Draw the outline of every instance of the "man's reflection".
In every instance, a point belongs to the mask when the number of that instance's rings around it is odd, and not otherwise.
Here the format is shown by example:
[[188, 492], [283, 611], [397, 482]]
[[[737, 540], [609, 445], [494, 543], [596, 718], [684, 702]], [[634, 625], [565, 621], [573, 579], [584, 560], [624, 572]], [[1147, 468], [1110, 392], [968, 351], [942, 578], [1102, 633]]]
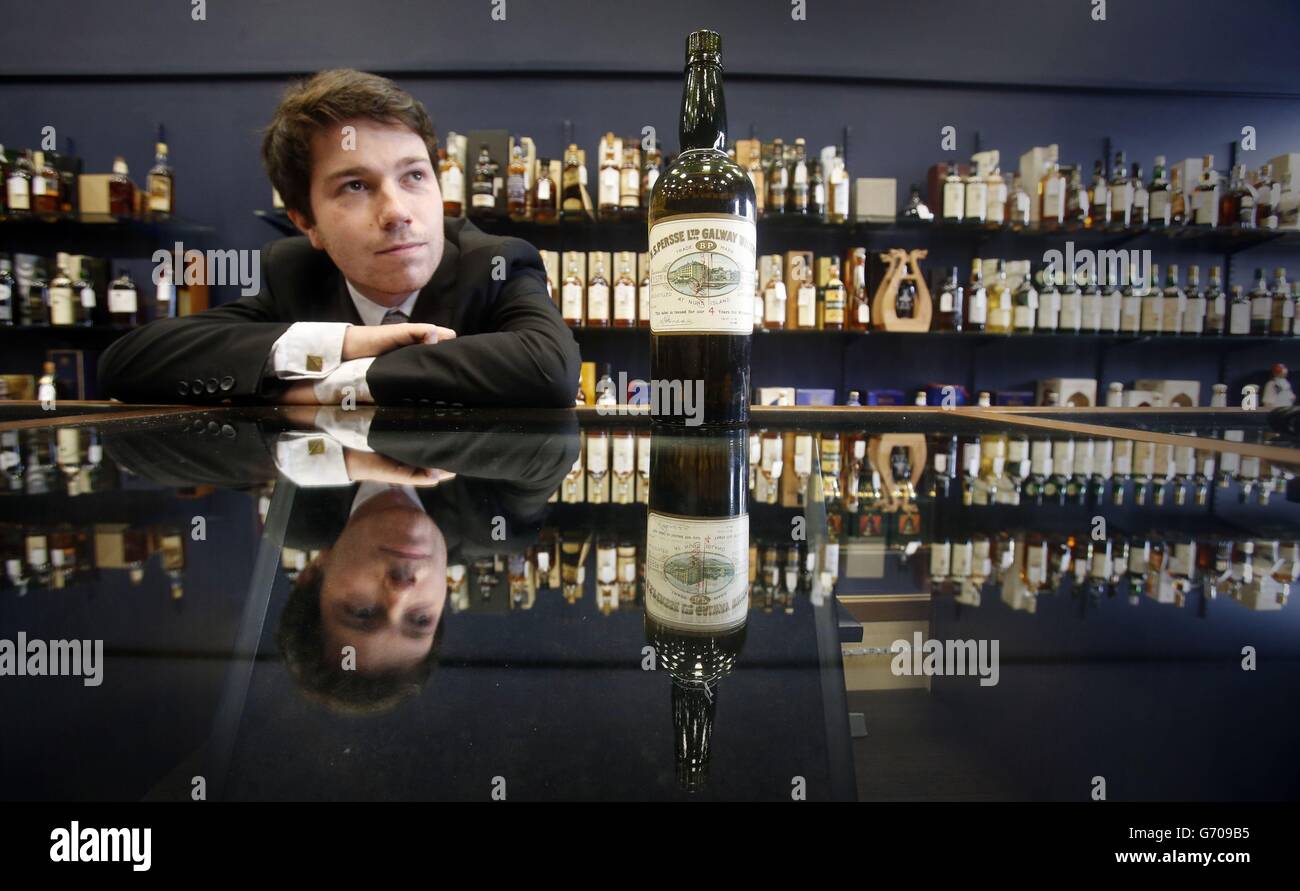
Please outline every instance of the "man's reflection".
[[311, 408], [278, 413], [278, 422], [234, 421], [220, 437], [124, 434], [109, 443], [110, 455], [129, 468], [180, 486], [187, 478], [235, 488], [281, 476], [297, 484], [282, 546], [316, 552], [293, 581], [276, 636], [290, 674], [308, 698], [340, 714], [368, 714], [386, 711], [424, 687], [436, 663], [447, 596], [447, 565], [520, 550], [536, 540], [550, 497], [572, 464], [580, 442], [572, 413], [525, 431], [496, 425], [470, 430], [417, 430], [418, 420], [384, 408], [347, 411]]

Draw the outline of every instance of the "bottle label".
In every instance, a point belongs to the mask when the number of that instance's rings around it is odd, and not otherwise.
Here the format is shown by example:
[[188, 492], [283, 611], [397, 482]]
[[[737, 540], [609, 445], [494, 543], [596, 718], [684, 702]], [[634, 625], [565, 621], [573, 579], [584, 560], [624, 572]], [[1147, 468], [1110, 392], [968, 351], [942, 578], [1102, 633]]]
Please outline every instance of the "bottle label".
[[9, 178], [7, 185], [8, 201], [8, 208], [12, 211], [24, 211], [30, 209], [30, 200], [29, 183], [24, 177], [14, 175]]
[[1204, 326], [1206, 314], [1206, 303], [1204, 297], [1195, 297], [1187, 300], [1183, 316], [1183, 332], [1200, 335], [1204, 330]]
[[838, 217], [843, 218], [847, 218], [849, 209], [849, 186], [847, 180], [839, 182], [837, 186], [832, 190], [834, 197], [832, 211]]
[[1067, 327], [1065, 308], [1062, 308], [1062, 328], [1068, 327], [1072, 330], [1077, 327], [1087, 331], [1097, 331], [1101, 328], [1102, 308], [1102, 299], [1100, 294], [1083, 295], [1080, 300], [1078, 309], [1071, 314], [1071, 325]]
[[633, 284], [616, 284], [614, 291], [614, 318], [621, 320], [636, 320], [636, 289]]
[[57, 325], [69, 325], [75, 322], [73, 294], [70, 287], [51, 287], [48, 292], [51, 318], [51, 323]]
[[1229, 334], [1238, 335], [1246, 335], [1250, 333], [1250, 304], [1246, 302], [1234, 302], [1231, 306], [1229, 320]]
[[649, 303], [650, 295], [650, 289], [648, 285], [641, 285], [638, 289], [638, 319], [644, 321], [649, 321], [650, 317]]
[[1120, 325], [1123, 299], [1120, 292], [1115, 291], [1102, 297], [1099, 329], [1103, 331], [1116, 332], [1120, 330]]
[[92, 309], [96, 306], [96, 298], [94, 288], [87, 286], [80, 289], [80, 300], [83, 308]]
[[953, 312], [953, 291], [945, 289], [940, 295], [939, 304], [939, 311], [942, 313], [949, 313]]
[[151, 211], [169, 213], [172, 208], [172, 185], [169, 177], [158, 175], [148, 175], [149, 208]]
[[639, 207], [640, 173], [634, 168], [624, 168], [621, 172], [621, 191], [620, 202], [622, 207]]
[[128, 314], [137, 312], [137, 292], [133, 289], [110, 288], [108, 292], [108, 307], [111, 314]]
[[650, 511], [647, 516], [645, 609], [648, 615], [662, 624], [684, 630], [722, 630], [744, 623], [748, 610], [748, 571], [749, 519], [747, 513], [734, 517], [704, 519], [683, 517]]
[[1138, 332], [1141, 328], [1143, 298], [1135, 295], [1121, 297], [1121, 330], [1128, 332]]
[[1013, 312], [1013, 326], [1018, 329], [1028, 330], [1032, 330], [1034, 326], [1034, 312], [1030, 306], [1015, 306]]
[[1170, 194], [1166, 189], [1150, 193], [1149, 206], [1149, 215], [1151, 220], [1163, 223], [1167, 225], [1170, 219]]
[[945, 219], [961, 220], [963, 216], [965, 194], [961, 183], [945, 183], [943, 195], [944, 204], [943, 215]]
[[1157, 332], [1162, 329], [1164, 313], [1164, 302], [1163, 295], [1153, 294], [1141, 299], [1141, 331], [1146, 332]]
[[828, 288], [824, 296], [824, 324], [844, 324], [844, 295], [842, 289]]
[[610, 317], [609, 289], [607, 285], [601, 284], [597, 284], [588, 286], [588, 319], [608, 321]]
[[617, 475], [630, 475], [634, 472], [635, 456], [635, 444], [631, 435], [615, 437], [613, 444], [613, 472]]
[[617, 205], [619, 201], [619, 190], [620, 178], [618, 168], [608, 167], [601, 170], [599, 182], [599, 204], [604, 205]]
[[582, 315], [582, 308], [583, 290], [581, 285], [571, 283], [563, 285], [561, 302], [562, 316], [566, 319], [580, 319]]
[[1271, 295], [1265, 294], [1252, 297], [1250, 305], [1251, 307], [1251, 318], [1257, 320], [1267, 320], [1271, 319], [1272, 311], [1272, 299]]
[[[442, 189], [444, 202], [463, 203], [464, 197], [464, 179], [462, 171], [457, 167], [453, 166], [444, 171], [442, 177]], [[541, 192], [542, 186], [539, 182], [539, 198], [542, 197]], [[546, 185], [549, 192], [549, 181]]]
[[1211, 189], [1196, 192], [1193, 200], [1196, 224], [1212, 226], [1217, 225], [1218, 195], [1216, 190]]
[[693, 333], [752, 334], [756, 265], [756, 229], [753, 221], [739, 215], [683, 214], [656, 222], [650, 230], [649, 255], [651, 328], [653, 333]]
[[987, 320], [987, 294], [985, 290], [981, 288], [974, 291], [971, 296], [968, 309], [969, 321], [973, 324], [984, 324]]
[[797, 316], [798, 326], [802, 328], [814, 328], [816, 323], [815, 313], [816, 307], [815, 288], [810, 285], [801, 285], [797, 292], [797, 301], [798, 311]]
[[475, 191], [472, 197], [472, 206], [478, 208], [484, 208], [489, 209], [494, 208], [496, 204], [495, 195], [492, 193], [484, 191]]
[[551, 199], [551, 183], [548, 177], [545, 179], [539, 179], [536, 189], [536, 200], [539, 202], [549, 202]]

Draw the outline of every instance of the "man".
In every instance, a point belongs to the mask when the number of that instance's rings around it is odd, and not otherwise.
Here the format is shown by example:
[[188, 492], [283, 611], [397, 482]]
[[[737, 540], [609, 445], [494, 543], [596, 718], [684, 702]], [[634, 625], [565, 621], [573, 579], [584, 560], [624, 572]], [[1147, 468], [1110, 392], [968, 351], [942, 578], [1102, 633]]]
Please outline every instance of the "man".
[[355, 402], [571, 407], [578, 385], [580, 359], [577, 344], [548, 295], [538, 251], [522, 240], [489, 236], [464, 219], [443, 220], [441, 192], [434, 171], [436, 133], [422, 104], [383, 77], [341, 68], [323, 72], [287, 90], [263, 138], [263, 163], [301, 236], [272, 242], [262, 251], [262, 292], [193, 316], [153, 321], [115, 342], [101, 357], [98, 376], [104, 395], [127, 402], [280, 402], [297, 404]]

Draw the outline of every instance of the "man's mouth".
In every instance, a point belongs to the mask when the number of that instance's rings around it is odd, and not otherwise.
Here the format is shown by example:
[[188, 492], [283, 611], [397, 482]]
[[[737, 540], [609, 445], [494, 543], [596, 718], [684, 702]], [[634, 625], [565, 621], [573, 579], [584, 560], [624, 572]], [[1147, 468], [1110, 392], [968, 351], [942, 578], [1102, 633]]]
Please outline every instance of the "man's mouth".
[[399, 256], [405, 255], [411, 253], [425, 245], [425, 242], [410, 242], [397, 245], [387, 249], [377, 252], [382, 255]]

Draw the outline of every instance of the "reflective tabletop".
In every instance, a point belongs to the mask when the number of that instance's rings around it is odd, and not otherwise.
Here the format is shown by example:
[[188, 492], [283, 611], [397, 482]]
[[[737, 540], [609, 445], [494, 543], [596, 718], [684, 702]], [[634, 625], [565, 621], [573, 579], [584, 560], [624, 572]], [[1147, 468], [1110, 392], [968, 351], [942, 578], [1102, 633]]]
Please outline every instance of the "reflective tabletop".
[[9, 800], [188, 800], [196, 790], [214, 800], [971, 799], [1086, 800], [1101, 777], [1109, 799], [1282, 799], [1300, 794], [1293, 699], [1300, 681], [1300, 640], [1291, 589], [1300, 573], [1300, 453], [1287, 427], [1261, 412], [1003, 412], [980, 410], [757, 409], [747, 430], [715, 431], [653, 427], [636, 409], [512, 412], [283, 407], [144, 410], [39, 419], [0, 415], [0, 710], [12, 720], [0, 751], [0, 795]]

